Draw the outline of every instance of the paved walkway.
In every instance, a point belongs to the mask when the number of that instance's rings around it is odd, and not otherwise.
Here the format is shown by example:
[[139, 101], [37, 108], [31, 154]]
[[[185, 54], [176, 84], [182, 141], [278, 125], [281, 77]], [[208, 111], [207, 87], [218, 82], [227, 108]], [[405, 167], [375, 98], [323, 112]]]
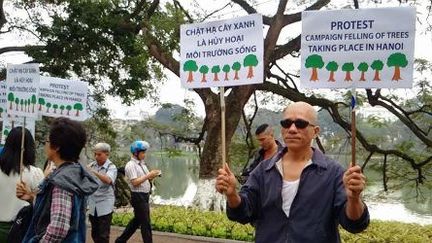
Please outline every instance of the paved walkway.
[[[223, 239], [194, 236], [178, 234], [162, 232], [157, 231], [153, 231], [153, 242], [156, 243], [215, 243], [245, 243], [241, 241], [228, 240]], [[114, 243], [114, 240], [122, 233], [124, 228], [116, 226], [111, 226], [110, 243]], [[138, 243], [138, 242], [142, 243], [142, 239], [141, 236], [139, 228], [127, 243]], [[93, 243], [91, 236], [90, 227], [87, 232], [87, 243]]]

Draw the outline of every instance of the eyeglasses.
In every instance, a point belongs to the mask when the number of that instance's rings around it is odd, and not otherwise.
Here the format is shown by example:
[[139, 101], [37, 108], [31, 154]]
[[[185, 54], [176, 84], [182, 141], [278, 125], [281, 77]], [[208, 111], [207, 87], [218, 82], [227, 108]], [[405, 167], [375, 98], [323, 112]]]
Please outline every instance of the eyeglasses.
[[301, 119], [292, 120], [290, 119], [285, 119], [280, 121], [281, 126], [285, 128], [289, 128], [293, 125], [291, 124], [295, 124], [296, 128], [301, 129], [303, 129], [307, 127], [308, 126], [315, 126], [308, 121]]

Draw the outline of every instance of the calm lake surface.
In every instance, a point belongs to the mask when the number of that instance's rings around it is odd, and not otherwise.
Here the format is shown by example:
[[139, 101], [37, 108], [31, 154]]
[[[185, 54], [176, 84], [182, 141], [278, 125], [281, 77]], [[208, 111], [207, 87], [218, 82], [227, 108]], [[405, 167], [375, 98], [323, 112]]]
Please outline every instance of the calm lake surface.
[[[423, 192], [423, 197], [419, 198], [412, 196], [415, 189], [406, 189], [389, 193], [384, 192], [379, 178], [377, 178], [378, 172], [371, 172], [365, 171], [368, 178], [368, 185], [364, 195], [365, 200], [368, 206], [372, 219], [402, 221], [401, 222], [425, 224], [432, 224], [432, 195], [431, 191]], [[162, 177], [157, 178], [155, 184], [156, 188], [152, 196], [153, 203], [157, 204], [186, 206], [191, 205], [197, 189], [199, 161], [196, 159], [189, 159], [184, 157], [168, 158], [155, 155], [150, 155], [148, 158], [150, 168], [157, 168], [162, 170]]]

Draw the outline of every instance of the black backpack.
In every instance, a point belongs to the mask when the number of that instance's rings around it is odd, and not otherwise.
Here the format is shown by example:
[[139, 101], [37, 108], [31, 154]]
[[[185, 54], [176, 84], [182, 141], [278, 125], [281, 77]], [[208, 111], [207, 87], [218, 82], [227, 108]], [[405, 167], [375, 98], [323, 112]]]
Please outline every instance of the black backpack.
[[31, 203], [30, 205], [23, 207], [18, 213], [13, 223], [8, 235], [7, 242], [10, 243], [21, 243], [24, 237], [31, 222], [33, 210], [33, 207]]

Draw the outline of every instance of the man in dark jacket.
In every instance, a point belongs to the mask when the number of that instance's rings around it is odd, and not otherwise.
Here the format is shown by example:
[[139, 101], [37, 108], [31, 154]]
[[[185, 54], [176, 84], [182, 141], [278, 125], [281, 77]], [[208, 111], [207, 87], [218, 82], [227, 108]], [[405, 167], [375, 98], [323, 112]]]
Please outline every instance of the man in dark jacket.
[[242, 176], [242, 185], [246, 182], [250, 174], [258, 165], [261, 161], [267, 160], [274, 156], [277, 152], [283, 148], [283, 145], [279, 141], [274, 138], [274, 132], [272, 127], [267, 124], [263, 124], [258, 126], [255, 132], [256, 140], [258, 141], [260, 148], [254, 155], [253, 159], [249, 161], [243, 169], [241, 176]]
[[286, 147], [266, 163], [260, 163], [256, 169], [252, 172], [248, 180], [238, 193], [236, 189], [236, 179], [227, 165], [220, 169], [216, 182], [217, 192], [224, 193], [227, 199], [227, 214], [230, 219], [243, 223], [255, 222], [256, 230], [256, 242], [270, 242], [274, 243], [291, 242], [313, 242], [334, 243], [341, 242], [338, 229], [339, 224], [348, 231], [354, 233], [360, 232], [367, 228], [369, 221], [369, 214], [366, 206], [360, 197], [365, 185], [365, 178], [359, 166], [353, 166], [344, 171], [341, 165], [327, 157], [317, 149], [311, 147], [311, 142], [318, 134], [320, 129], [317, 123], [317, 113], [311, 105], [303, 102], [297, 102], [290, 105], [285, 109], [281, 123], [282, 129], [282, 134]]
[[[55, 118], [51, 125], [49, 135], [45, 143], [45, 152], [47, 159], [54, 162], [56, 169], [42, 182], [35, 200], [33, 215], [29, 228], [24, 238], [23, 242], [85, 242], [86, 238], [86, 226], [85, 222], [86, 198], [98, 189], [98, 184], [95, 178], [91, 175], [78, 163], [79, 155], [86, 142], [86, 133], [83, 126], [79, 123], [66, 118]], [[24, 200], [33, 201], [32, 195], [27, 192], [24, 184], [20, 183], [17, 186], [17, 196]]]

